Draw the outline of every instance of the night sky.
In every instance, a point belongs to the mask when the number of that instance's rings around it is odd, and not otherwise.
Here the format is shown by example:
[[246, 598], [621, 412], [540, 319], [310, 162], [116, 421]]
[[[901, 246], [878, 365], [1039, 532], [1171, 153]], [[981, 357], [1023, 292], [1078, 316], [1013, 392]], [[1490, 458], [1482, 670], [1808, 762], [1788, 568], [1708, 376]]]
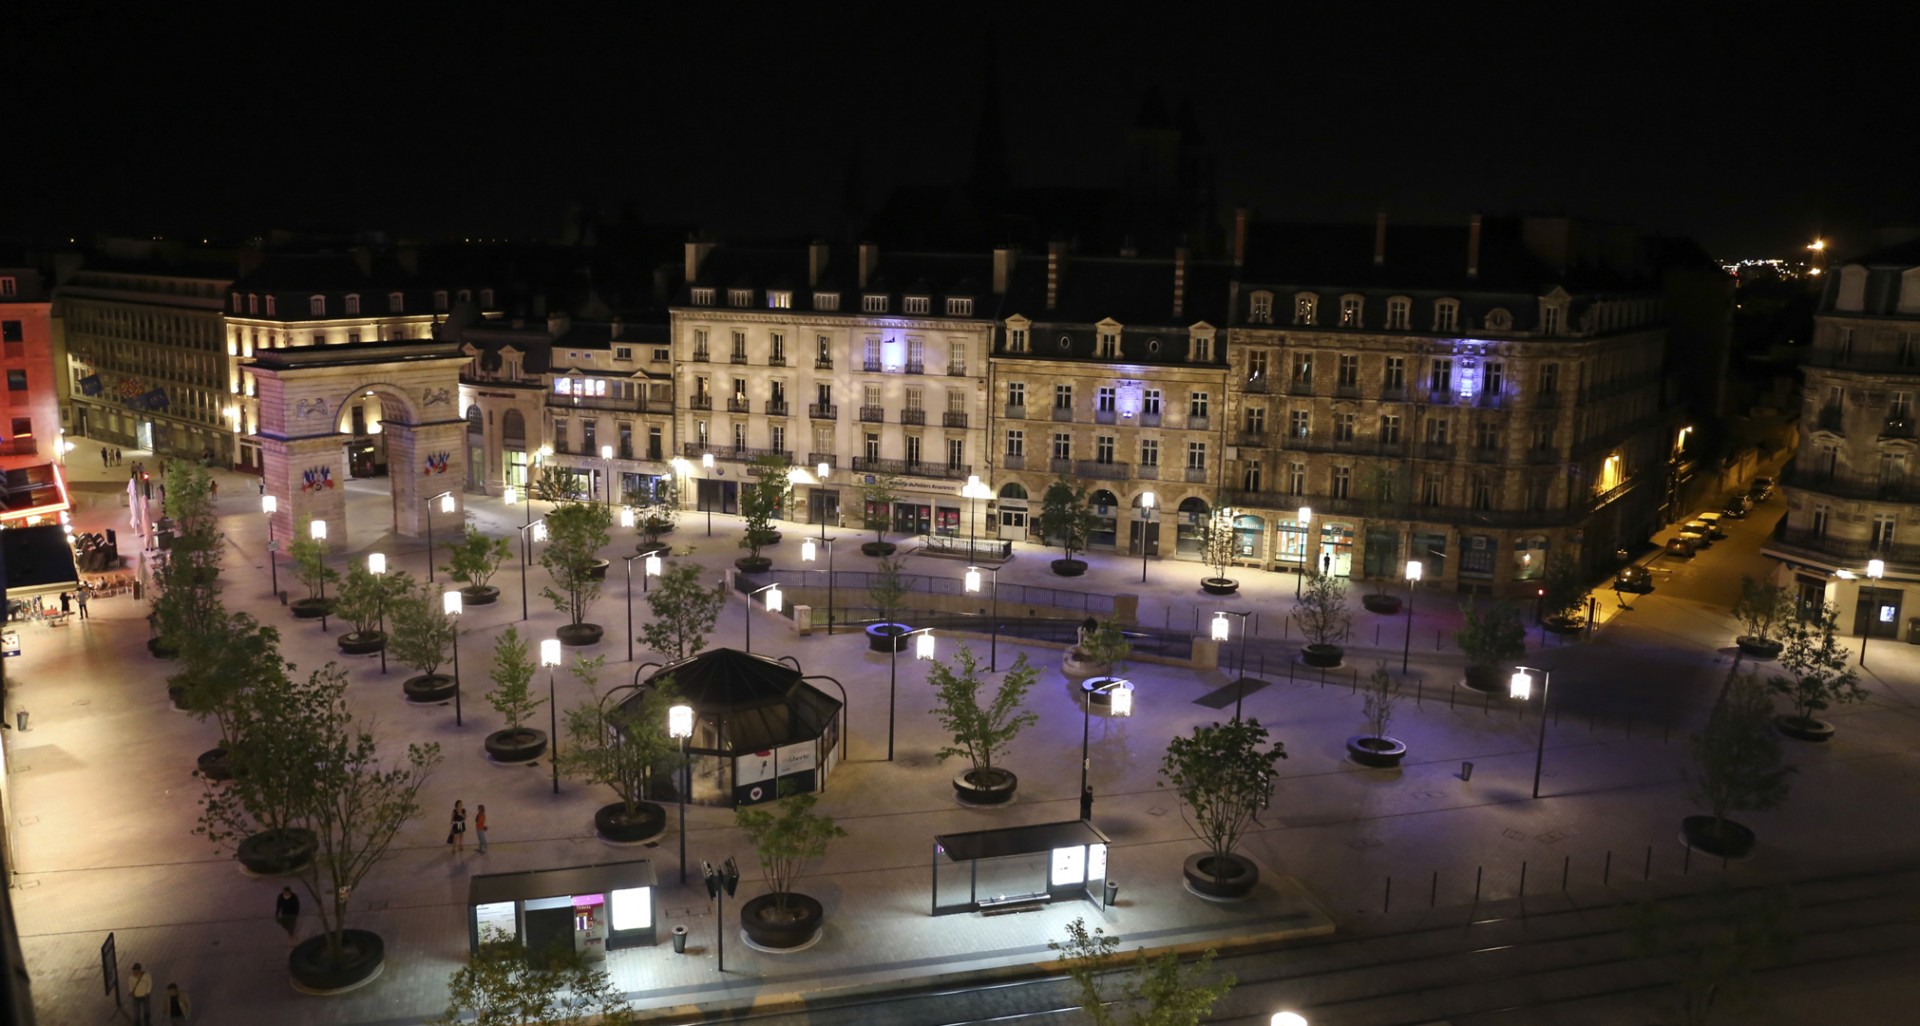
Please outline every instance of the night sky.
[[1221, 216], [1243, 203], [1261, 216], [1306, 219], [1464, 220], [1469, 213], [1566, 213], [1630, 221], [1652, 231], [1695, 235], [1717, 256], [1780, 255], [1824, 233], [1844, 252], [1869, 247], [1875, 227], [1920, 223], [1910, 81], [1900, 81], [1917, 19], [1882, 6], [1681, 3], [1595, 5], [1591, 17], [1546, 13], [1548, 5], [1424, 5], [1410, 22], [1399, 4], [1262, 5], [1259, 19], [1211, 5], [1159, 5], [1155, 20], [1119, 20], [1124, 4], [1087, 7], [1039, 3], [777, 8], [715, 3], [277, 5], [39, 3], [16, 5], [1, 41], [9, 87], [0, 236], [144, 234], [239, 236], [277, 228], [374, 228], [426, 236], [552, 237], [568, 203], [589, 202], [736, 236], [818, 232], [841, 210], [856, 157], [862, 202], [876, 208], [894, 185], [959, 183], [968, 174], [985, 83], [998, 86], [1014, 185], [1113, 185], [1117, 146], [1149, 86], [1192, 102], [1214, 155]]

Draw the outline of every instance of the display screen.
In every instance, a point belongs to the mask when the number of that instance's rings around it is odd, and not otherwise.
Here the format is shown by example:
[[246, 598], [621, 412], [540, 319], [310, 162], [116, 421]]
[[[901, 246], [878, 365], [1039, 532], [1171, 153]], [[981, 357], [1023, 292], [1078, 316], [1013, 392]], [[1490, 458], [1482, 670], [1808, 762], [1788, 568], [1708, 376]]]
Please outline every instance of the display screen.
[[1086, 878], [1084, 873], [1086, 850], [1086, 846], [1074, 846], [1054, 849], [1052, 853], [1051, 884], [1055, 886], [1069, 886], [1084, 882]]
[[517, 920], [514, 901], [483, 903], [475, 906], [474, 914], [479, 937], [483, 943], [491, 939], [489, 935], [491, 931], [498, 931], [507, 939], [517, 938]]
[[1107, 870], [1107, 845], [1095, 843], [1088, 846], [1089, 853], [1087, 875], [1087, 880], [1101, 880], [1105, 878]]
[[651, 887], [636, 887], [610, 891], [611, 928], [616, 931], [645, 929], [652, 926]]

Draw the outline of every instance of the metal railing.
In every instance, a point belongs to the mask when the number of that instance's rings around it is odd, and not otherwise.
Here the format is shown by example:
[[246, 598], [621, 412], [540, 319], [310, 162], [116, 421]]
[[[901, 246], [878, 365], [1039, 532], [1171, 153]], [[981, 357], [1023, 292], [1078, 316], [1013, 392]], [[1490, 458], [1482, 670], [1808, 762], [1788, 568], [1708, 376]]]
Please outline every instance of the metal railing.
[[968, 428], [969, 415], [962, 411], [948, 411], [943, 414], [942, 421], [943, 426], [949, 428]]
[[1074, 412], [1072, 406], [1055, 406], [1051, 408], [1051, 416], [1054, 421], [1067, 422], [1071, 422], [1074, 416]]
[[769, 401], [766, 405], [766, 411], [767, 416], [785, 417], [789, 415], [789, 404], [784, 401]]
[[688, 403], [691, 410], [711, 410], [713, 406], [713, 401], [711, 396], [696, 396], [689, 397]]
[[883, 407], [875, 406], [860, 406], [858, 413], [858, 421], [872, 423], [885, 423], [885, 411]]
[[743, 397], [732, 397], [727, 400], [727, 412], [745, 414], [750, 413], [750, 401]]
[[809, 416], [814, 419], [821, 419], [832, 420], [837, 418], [837, 404], [822, 404], [816, 403], [809, 405]]
[[964, 480], [972, 472], [971, 465], [938, 463], [892, 459], [873, 459], [856, 457], [852, 461], [851, 472], [858, 473], [894, 474], [909, 476]]
[[1004, 407], [1003, 416], [1007, 419], [1025, 419], [1027, 407], [1023, 404], [1009, 404]]
[[1075, 463], [1075, 473], [1082, 477], [1101, 480], [1126, 480], [1129, 476], [1129, 464], [1094, 460], [1080, 460]]
[[903, 409], [900, 414], [900, 422], [904, 425], [915, 425], [924, 426], [926, 419], [925, 409]]
[[1796, 467], [1788, 478], [1788, 483], [1795, 487], [1841, 498], [1904, 502], [1920, 502], [1920, 487], [1907, 478], [1885, 479], [1872, 474], [1852, 473], [1841, 471], [1823, 472], [1802, 470]]

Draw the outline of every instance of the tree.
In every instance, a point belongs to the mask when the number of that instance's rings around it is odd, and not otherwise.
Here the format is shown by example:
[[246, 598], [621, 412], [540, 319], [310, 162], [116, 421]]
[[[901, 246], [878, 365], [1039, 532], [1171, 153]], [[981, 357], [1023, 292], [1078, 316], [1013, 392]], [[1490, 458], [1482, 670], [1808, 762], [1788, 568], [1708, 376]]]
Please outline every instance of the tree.
[[1216, 979], [1207, 980], [1215, 954], [1210, 948], [1190, 967], [1182, 967], [1174, 950], [1149, 960], [1144, 950], [1137, 952], [1118, 997], [1108, 997], [1102, 985], [1123, 967], [1116, 951], [1119, 941], [1098, 927], [1089, 932], [1083, 919], [1077, 918], [1067, 926], [1068, 940], [1064, 943], [1049, 941], [1049, 948], [1063, 955], [1064, 970], [1080, 992], [1080, 1006], [1094, 1026], [1118, 1026], [1123, 1022], [1136, 1026], [1195, 1026], [1236, 983], [1231, 973]]
[[1792, 898], [1784, 888], [1747, 893], [1734, 892], [1722, 878], [1707, 897], [1708, 907], [1705, 916], [1682, 918], [1670, 906], [1648, 898], [1626, 911], [1626, 936], [1629, 950], [1637, 956], [1660, 958], [1678, 967], [1679, 1010], [1684, 1026], [1706, 1026], [1718, 1002], [1724, 1002], [1738, 1012], [1752, 1009], [1760, 991], [1755, 971], [1786, 959], [1797, 941], [1791, 924]]
[[1781, 743], [1771, 724], [1773, 712], [1771, 699], [1754, 674], [1731, 671], [1705, 726], [1689, 739], [1694, 771], [1690, 777], [1692, 799], [1709, 813], [1716, 846], [1725, 851], [1733, 845], [1737, 831], [1730, 829], [1729, 814], [1739, 811], [1767, 811], [1781, 806], [1790, 791], [1789, 777], [1795, 770], [1784, 762]]
[[1203, 563], [1214, 569], [1213, 581], [1228, 581], [1227, 573], [1235, 554], [1235, 541], [1232, 523], [1232, 511], [1224, 507], [1215, 510], [1201, 529], [1200, 554]]
[[1541, 607], [1543, 618], [1548, 622], [1558, 624], [1576, 624], [1584, 621], [1583, 610], [1586, 592], [1578, 563], [1565, 552], [1556, 552], [1549, 556], [1541, 584]]
[[483, 696], [503, 718], [509, 731], [518, 731], [538, 707], [547, 701], [532, 694], [531, 683], [536, 668], [529, 656], [528, 645], [520, 636], [516, 627], [510, 624], [496, 639], [494, 662], [491, 678], [496, 686]]
[[361, 640], [379, 633], [379, 625], [384, 622], [386, 612], [393, 603], [413, 587], [412, 578], [403, 571], [375, 575], [362, 562], [351, 563], [339, 588], [332, 612], [353, 627], [347, 638]]
[[1454, 636], [1455, 643], [1468, 659], [1468, 683], [1484, 690], [1492, 689], [1499, 662], [1523, 656], [1525, 633], [1518, 609], [1510, 603], [1498, 600], [1483, 610], [1469, 601], [1462, 604], [1463, 626]]
[[151, 613], [159, 648], [180, 652], [191, 639], [207, 630], [225, 615], [219, 600], [220, 560], [224, 553], [224, 535], [218, 530], [208, 474], [204, 468], [185, 460], [174, 460], [166, 466], [164, 511], [174, 527], [165, 558], [156, 565]]
[[792, 492], [790, 459], [783, 455], [763, 455], [754, 460], [749, 470], [752, 480], [743, 484], [740, 494], [740, 508], [746, 529], [738, 544], [749, 551], [748, 558], [758, 565], [762, 548], [773, 542], [777, 535], [770, 522], [789, 502]]
[[391, 606], [392, 620], [389, 650], [396, 659], [425, 676], [436, 676], [438, 668], [447, 658], [458, 629], [455, 620], [445, 612], [443, 600], [421, 583], [413, 581], [405, 591], [394, 599]]
[[460, 539], [448, 548], [449, 562], [443, 569], [449, 578], [466, 586], [463, 590], [472, 593], [485, 589], [503, 562], [511, 556], [511, 550], [507, 539], [490, 537], [468, 525]]
[[658, 583], [648, 592], [647, 601], [654, 619], [640, 627], [640, 641], [673, 662], [701, 652], [726, 600], [726, 589], [724, 580], [710, 589], [701, 582], [702, 568], [693, 562], [676, 562], [666, 568]]
[[1175, 737], [1169, 744], [1160, 768], [1161, 785], [1173, 787], [1181, 804], [1183, 818], [1196, 838], [1209, 846], [1216, 883], [1220, 880], [1249, 822], [1270, 803], [1277, 774], [1276, 761], [1288, 757], [1281, 741], [1265, 749], [1269, 732], [1255, 719], [1236, 719], [1228, 723], [1195, 727], [1191, 737]]
[[569, 616], [571, 625], [580, 627], [591, 605], [599, 596], [601, 579], [604, 575], [598, 553], [610, 540], [611, 514], [607, 507], [589, 502], [564, 502], [546, 516], [548, 543], [538, 559], [553, 581], [540, 592], [553, 603], [555, 608]]
[[745, 806], [736, 810], [736, 826], [745, 832], [752, 845], [774, 899], [776, 914], [786, 914], [788, 898], [809, 861], [824, 856], [831, 840], [847, 835], [830, 817], [814, 811], [818, 795], [806, 793], [780, 798], [778, 815], [758, 806]]
[[1061, 547], [1064, 561], [1074, 562], [1076, 553], [1084, 552], [1097, 520], [1088, 505], [1088, 488], [1083, 484], [1077, 486], [1063, 474], [1049, 485], [1043, 496], [1041, 523], [1043, 537]]
[[897, 624], [897, 617], [910, 589], [903, 573], [900, 560], [895, 557], [888, 557], [881, 560], [875, 573], [869, 578], [868, 589], [869, 598], [874, 604], [880, 624]]
[[244, 613], [223, 613], [202, 633], [188, 637], [182, 649], [181, 670], [169, 678], [169, 684], [182, 688], [182, 703], [188, 712], [203, 721], [211, 717], [219, 728], [222, 747], [235, 737], [248, 690], [285, 673], [291, 668], [278, 651], [279, 633]]
[[543, 501], [558, 503], [577, 502], [587, 497], [582, 484], [582, 475], [570, 469], [553, 463], [543, 466], [532, 487], [533, 496]]
[[1788, 589], [1769, 581], [1758, 581], [1751, 577], [1743, 575], [1741, 585], [1741, 597], [1731, 612], [1741, 623], [1747, 639], [1765, 645], [1773, 642], [1796, 615], [1792, 596]]
[[1303, 593], [1291, 615], [1311, 645], [1332, 645], [1345, 635], [1351, 621], [1351, 615], [1347, 608], [1346, 585], [1336, 576], [1309, 569]]
[[930, 666], [927, 677], [935, 692], [935, 705], [930, 711], [951, 736], [953, 743], [937, 751], [941, 761], [954, 756], [967, 757], [972, 767], [968, 776], [973, 783], [984, 784], [999, 779], [993, 761], [995, 753], [1011, 743], [1021, 731], [1039, 721], [1036, 712], [1019, 710], [1038, 676], [1021, 653], [989, 703], [981, 704], [983, 683], [976, 658], [967, 644], [961, 643], [951, 664], [937, 661]]
[[606, 657], [578, 657], [569, 672], [587, 689], [588, 700], [566, 711], [566, 731], [571, 744], [560, 757], [560, 770], [573, 778], [609, 787], [618, 795], [628, 819], [635, 818], [648, 791], [649, 780], [654, 767], [678, 754], [678, 745], [667, 733], [668, 710], [680, 696], [669, 675], [638, 692], [638, 703], [632, 711], [624, 710], [625, 702], [609, 704], [598, 688], [598, 677]]
[[283, 871], [311, 857], [315, 839], [307, 821], [315, 795], [312, 776], [313, 754], [327, 741], [327, 719], [337, 703], [344, 676], [333, 664], [301, 681], [291, 677], [291, 663], [269, 664], [262, 658], [257, 673], [232, 698], [224, 731], [232, 778], [218, 786], [209, 781], [201, 799], [202, 814], [195, 830], [221, 849], [238, 851], [244, 858]]
[[288, 542], [287, 549], [295, 577], [308, 587], [308, 600], [318, 601], [324, 585], [339, 580], [339, 573], [324, 564], [327, 551], [326, 541], [311, 537], [311, 517], [301, 517], [293, 536]]
[[671, 478], [656, 479], [650, 492], [629, 492], [625, 498], [626, 503], [634, 508], [636, 514], [635, 525], [645, 545], [650, 547], [655, 544], [659, 536], [673, 530], [679, 512], [676, 488]]
[[1132, 650], [1131, 643], [1119, 624], [1110, 618], [1098, 624], [1094, 630], [1086, 631], [1076, 647], [1084, 661], [1103, 667], [1106, 675], [1116, 677], [1123, 676]]
[[864, 528], [875, 532], [876, 538], [870, 551], [863, 545], [867, 555], [886, 556], [893, 554], [894, 547], [886, 541], [886, 534], [891, 525], [892, 510], [902, 488], [898, 475], [887, 473], [874, 476], [871, 481], [862, 487]]
[[579, 952], [557, 943], [544, 952], [529, 953], [520, 940], [490, 926], [475, 954], [448, 979], [449, 1005], [433, 1026], [584, 1026], [589, 1022], [605, 1026], [628, 1026], [635, 1019], [607, 971], [590, 965]]
[[1385, 739], [1393, 716], [1395, 705], [1400, 697], [1401, 683], [1388, 672], [1386, 664], [1382, 661], [1368, 679], [1368, 687], [1364, 694], [1363, 713], [1368, 723], [1371, 738]]
[[1771, 675], [1767, 684], [1773, 692], [1787, 697], [1795, 707], [1790, 721], [1796, 727], [1811, 728], [1819, 724], [1814, 715], [1836, 704], [1847, 704], [1863, 700], [1868, 696], [1850, 662], [1848, 653], [1837, 641], [1838, 610], [1831, 604], [1822, 604], [1788, 620], [1784, 626], [1785, 646], [1779, 657], [1779, 666], [1786, 673]]

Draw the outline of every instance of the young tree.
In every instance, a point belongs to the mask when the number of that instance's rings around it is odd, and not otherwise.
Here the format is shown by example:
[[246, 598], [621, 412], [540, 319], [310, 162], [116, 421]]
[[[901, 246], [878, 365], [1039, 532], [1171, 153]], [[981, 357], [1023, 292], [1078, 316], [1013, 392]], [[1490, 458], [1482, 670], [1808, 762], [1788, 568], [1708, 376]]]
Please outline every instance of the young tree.
[[1363, 713], [1367, 721], [1371, 738], [1385, 740], [1392, 720], [1395, 705], [1400, 697], [1401, 683], [1392, 676], [1382, 661], [1368, 679], [1368, 687], [1364, 694]]
[[894, 474], [889, 473], [874, 476], [871, 482], [862, 486], [863, 510], [863, 523], [866, 529], [875, 531], [875, 542], [861, 545], [863, 553], [870, 556], [892, 556], [896, 547], [886, 541], [886, 535], [891, 525], [892, 510], [901, 490], [900, 478]]
[[1183, 818], [1195, 836], [1209, 847], [1215, 882], [1220, 882], [1249, 822], [1270, 803], [1277, 775], [1276, 762], [1287, 757], [1283, 742], [1275, 742], [1267, 749], [1268, 731], [1255, 719], [1237, 719], [1227, 723], [1195, 727], [1191, 737], [1176, 737], [1170, 742], [1160, 768], [1161, 785], [1173, 787], [1180, 802]]
[[638, 821], [654, 768], [678, 755], [678, 745], [667, 733], [668, 709], [678, 702], [679, 694], [670, 677], [663, 678], [639, 693], [637, 705], [630, 711], [623, 708], [626, 702], [609, 704], [597, 685], [605, 656], [578, 657], [569, 672], [587, 689], [587, 701], [567, 710], [565, 727], [570, 743], [559, 758], [561, 772], [585, 782], [604, 785], [613, 790], [620, 800], [624, 821]]
[[327, 543], [311, 536], [311, 517], [302, 517], [297, 524], [293, 537], [288, 541], [286, 550], [295, 575], [308, 589], [307, 602], [319, 602], [324, 585], [339, 580], [339, 573], [326, 565]]
[[424, 583], [415, 582], [396, 598], [390, 606], [391, 634], [389, 645], [390, 653], [403, 664], [412, 668], [424, 677], [435, 677], [439, 666], [446, 660], [458, 629], [454, 618], [446, 614], [441, 596], [429, 590]]
[[1784, 673], [1771, 676], [1767, 685], [1773, 692], [1785, 696], [1793, 703], [1794, 711], [1788, 723], [1802, 730], [1811, 730], [1821, 725], [1814, 715], [1836, 704], [1847, 704], [1864, 700], [1868, 692], [1859, 684], [1857, 671], [1851, 666], [1848, 652], [1837, 641], [1838, 610], [1832, 604], [1823, 604], [1788, 620], [1784, 626], [1785, 646], [1779, 657], [1779, 667]]
[[554, 583], [542, 589], [542, 595], [549, 599], [557, 610], [569, 615], [571, 627], [581, 628], [590, 605], [598, 598], [604, 571], [598, 553], [610, 540], [611, 514], [607, 507], [589, 502], [564, 502], [546, 516], [548, 543], [538, 559]]
[[1559, 625], [1574, 625], [1584, 622], [1585, 589], [1578, 563], [1565, 552], [1555, 552], [1549, 557], [1540, 587], [1544, 593], [1541, 598], [1542, 615], [1547, 622]]
[[740, 494], [740, 509], [747, 528], [738, 544], [749, 551], [747, 559], [752, 564], [742, 569], [765, 569], [766, 562], [761, 555], [761, 550], [778, 536], [770, 522], [790, 501], [792, 493], [790, 461], [784, 455], [764, 455], [755, 459], [751, 465], [750, 474], [757, 475], [743, 485]]
[[1752, 1010], [1762, 989], [1755, 977], [1757, 970], [1784, 960], [1792, 951], [1797, 939], [1791, 924], [1792, 898], [1785, 889], [1745, 893], [1733, 891], [1721, 878], [1707, 898], [1710, 907], [1702, 918], [1680, 917], [1670, 905], [1647, 899], [1626, 912], [1626, 934], [1629, 950], [1635, 955], [1660, 959], [1677, 967], [1678, 1010], [1684, 1026], [1706, 1026], [1718, 1005], [1744, 1012]]
[[1048, 948], [1061, 953], [1067, 977], [1077, 985], [1080, 1006], [1094, 1026], [1195, 1026], [1236, 983], [1231, 973], [1216, 979], [1207, 979], [1215, 954], [1210, 948], [1190, 967], [1181, 966], [1177, 952], [1168, 951], [1150, 960], [1142, 949], [1132, 961], [1118, 996], [1110, 996], [1103, 986], [1124, 967], [1117, 954], [1118, 940], [1097, 927], [1089, 932], [1083, 919], [1077, 918], [1067, 926], [1068, 940], [1064, 943], [1049, 941]]
[[703, 568], [689, 561], [670, 564], [648, 594], [647, 601], [653, 617], [652, 621], [641, 626], [639, 638], [649, 648], [667, 657], [670, 663], [703, 652], [707, 634], [711, 631], [726, 600], [726, 585], [722, 581], [710, 589], [702, 583]]
[[172, 521], [173, 535], [164, 558], [156, 565], [152, 609], [157, 651], [172, 653], [182, 650], [191, 638], [207, 630], [225, 615], [220, 603], [220, 560], [224, 552], [224, 536], [218, 529], [207, 470], [185, 460], [173, 460], [166, 468], [164, 513]]
[[896, 621], [910, 589], [902, 571], [902, 564], [896, 556], [881, 559], [876, 571], [869, 577], [868, 594], [876, 609], [879, 624], [901, 626]]
[[1050, 484], [1044, 493], [1041, 525], [1044, 538], [1062, 547], [1064, 563], [1073, 564], [1082, 562], [1075, 558], [1077, 553], [1084, 552], [1097, 520], [1088, 505], [1088, 489], [1084, 484], [1076, 485], [1063, 475]]
[[1743, 575], [1741, 585], [1741, 597], [1732, 610], [1733, 615], [1741, 622], [1744, 633], [1741, 638], [1761, 648], [1772, 648], [1777, 653], [1780, 646], [1778, 637], [1790, 624], [1795, 615], [1793, 599], [1788, 589], [1769, 581], [1762, 581]]
[[490, 581], [503, 562], [512, 555], [508, 539], [490, 537], [468, 525], [459, 541], [448, 547], [448, 565], [442, 568], [451, 579], [464, 585], [462, 591], [470, 601], [491, 589]]
[[352, 626], [353, 630], [341, 638], [346, 642], [385, 640], [380, 628], [390, 607], [413, 586], [412, 578], [403, 571], [374, 575], [363, 562], [356, 561], [350, 565], [340, 585], [332, 613]]
[[1463, 626], [1455, 635], [1455, 643], [1468, 659], [1466, 678], [1468, 685], [1481, 690], [1494, 690], [1497, 686], [1498, 665], [1503, 661], [1524, 655], [1525, 630], [1516, 607], [1504, 601], [1496, 601], [1483, 610], [1470, 601], [1462, 603]]
[[1736, 854], [1744, 834], [1727, 817], [1735, 811], [1768, 811], [1782, 805], [1790, 790], [1789, 777], [1795, 770], [1784, 762], [1781, 743], [1771, 724], [1773, 714], [1771, 698], [1754, 674], [1731, 671], [1705, 726], [1689, 740], [1694, 769], [1690, 777], [1693, 800], [1708, 812], [1713, 850]]
[[966, 779], [975, 785], [990, 785], [1006, 780], [1006, 771], [994, 767], [994, 756], [1026, 728], [1038, 722], [1038, 714], [1020, 707], [1039, 676], [1021, 653], [989, 703], [981, 704], [983, 684], [975, 655], [965, 643], [960, 644], [951, 664], [937, 661], [930, 665], [927, 677], [935, 692], [935, 705], [930, 711], [953, 741], [937, 753], [942, 761], [955, 756], [967, 757], [971, 765]]
[[1200, 552], [1203, 564], [1214, 569], [1212, 581], [1222, 583], [1232, 581], [1227, 575], [1235, 553], [1235, 541], [1232, 522], [1232, 511], [1223, 507], [1215, 510], [1201, 529]]
[[607, 971], [592, 965], [570, 947], [557, 944], [542, 952], [529, 952], [518, 938], [490, 926], [476, 953], [448, 979], [449, 1005], [441, 1017], [432, 1021], [434, 1026], [563, 1026], [627, 1026], [636, 1020]]
[[1351, 622], [1351, 615], [1348, 609], [1345, 584], [1336, 576], [1309, 570], [1304, 591], [1291, 615], [1310, 645], [1335, 645], [1345, 634]]
[[224, 730], [232, 779], [217, 787], [209, 782], [202, 796], [202, 814], [195, 832], [207, 837], [218, 849], [235, 851], [244, 866], [283, 873], [312, 857], [316, 840], [308, 822], [315, 795], [312, 776], [313, 754], [327, 741], [328, 727], [344, 676], [333, 664], [301, 681], [291, 677], [292, 663], [270, 663], [262, 657], [246, 686], [235, 692]]
[[629, 492], [625, 498], [626, 503], [635, 509], [635, 526], [646, 548], [654, 547], [659, 537], [673, 530], [679, 512], [676, 487], [670, 478], [657, 479], [649, 492]]
[[736, 809], [736, 824], [747, 836], [754, 849], [773, 898], [775, 915], [786, 915], [789, 897], [810, 860], [824, 856], [831, 840], [847, 835], [829, 816], [814, 811], [818, 795], [805, 793], [781, 798], [777, 815], [759, 806], [747, 806]]
[[199, 720], [214, 719], [224, 748], [236, 734], [248, 690], [285, 672], [292, 666], [280, 655], [278, 630], [259, 623], [246, 613], [223, 613], [201, 633], [189, 637], [182, 648], [181, 670], [169, 678], [169, 685], [181, 688], [184, 708]]
[[1133, 647], [1121, 626], [1109, 617], [1091, 631], [1086, 631], [1077, 646], [1080, 655], [1085, 662], [1102, 667], [1105, 675], [1116, 677], [1123, 676]]
[[506, 722], [506, 730], [517, 733], [523, 730], [523, 725], [546, 700], [533, 695], [531, 684], [536, 668], [529, 656], [529, 648], [514, 625], [509, 625], [496, 639], [494, 661], [491, 678], [496, 686], [483, 696]]
[[533, 496], [543, 501], [558, 503], [577, 502], [587, 498], [582, 482], [582, 475], [568, 468], [549, 463], [543, 466], [535, 480], [532, 489]]

